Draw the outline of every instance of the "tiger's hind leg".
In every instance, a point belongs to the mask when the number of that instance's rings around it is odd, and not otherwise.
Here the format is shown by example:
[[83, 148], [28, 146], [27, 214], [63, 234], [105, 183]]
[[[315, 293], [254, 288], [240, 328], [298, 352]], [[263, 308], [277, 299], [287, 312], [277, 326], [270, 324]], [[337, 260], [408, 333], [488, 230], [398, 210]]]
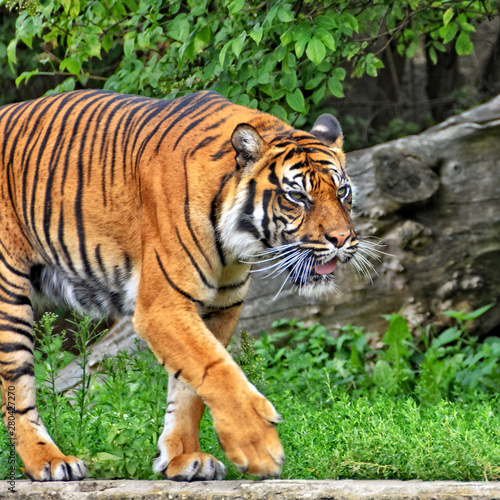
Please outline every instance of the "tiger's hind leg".
[[54, 443], [41, 421], [36, 404], [33, 348], [34, 340], [32, 330], [33, 312], [29, 294], [30, 288], [29, 275], [14, 263], [9, 263], [0, 252], [0, 363], [1, 413], [9, 434], [13, 441], [17, 452], [24, 463], [25, 473], [30, 479], [38, 481], [65, 480], [78, 480], [83, 478], [89, 473], [83, 461], [73, 456], [65, 456]]
[[205, 480], [220, 480], [224, 478], [226, 473], [226, 468], [224, 464], [211, 455], [201, 452], [198, 437], [199, 423], [203, 414], [205, 406], [196, 392], [173, 375], [169, 375], [167, 406], [164, 428], [158, 442], [158, 448], [159, 452], [153, 466], [154, 471], [165, 475], [167, 479], [182, 481]]

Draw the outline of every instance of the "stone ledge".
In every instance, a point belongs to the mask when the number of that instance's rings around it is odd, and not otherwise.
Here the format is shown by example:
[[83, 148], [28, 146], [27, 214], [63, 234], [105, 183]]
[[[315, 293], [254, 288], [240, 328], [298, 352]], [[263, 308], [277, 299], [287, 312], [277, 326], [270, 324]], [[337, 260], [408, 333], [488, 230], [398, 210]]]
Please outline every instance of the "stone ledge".
[[27, 480], [15, 481], [15, 492], [9, 491], [9, 481], [0, 481], [0, 500], [156, 500], [269, 500], [273, 499], [288, 500], [325, 500], [329, 499], [344, 500], [370, 500], [374, 499], [397, 500], [467, 500], [500, 500], [500, 482], [440, 482], [373, 480], [357, 481], [353, 480], [323, 481], [290, 480], [248, 481], [225, 481], [182, 483], [167, 481], [101, 480], [88, 479], [80, 482], [71, 482], [33, 483]]

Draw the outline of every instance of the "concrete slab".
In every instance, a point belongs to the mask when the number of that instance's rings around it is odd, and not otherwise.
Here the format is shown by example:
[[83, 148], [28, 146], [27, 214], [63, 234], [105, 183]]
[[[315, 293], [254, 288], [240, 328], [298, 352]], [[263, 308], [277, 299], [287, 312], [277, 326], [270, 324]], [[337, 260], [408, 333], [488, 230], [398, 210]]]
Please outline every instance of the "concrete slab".
[[273, 499], [288, 500], [325, 500], [329, 499], [344, 500], [370, 500], [374, 499], [397, 500], [476, 500], [500, 500], [500, 482], [440, 482], [369, 480], [365, 481], [345, 480], [333, 481], [279, 480], [257, 481], [227, 481], [180, 483], [168, 481], [98, 480], [89, 479], [79, 482], [71, 482], [33, 483], [27, 480], [16, 481], [12, 492], [12, 485], [7, 481], [0, 482], [0, 500], [168, 500], [269, 500]]

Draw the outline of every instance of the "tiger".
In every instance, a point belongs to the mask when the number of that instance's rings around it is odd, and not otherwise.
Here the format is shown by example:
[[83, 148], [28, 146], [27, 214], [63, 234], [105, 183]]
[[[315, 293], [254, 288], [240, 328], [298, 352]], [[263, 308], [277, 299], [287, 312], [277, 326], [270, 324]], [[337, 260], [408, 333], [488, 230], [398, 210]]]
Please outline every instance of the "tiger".
[[76, 311], [99, 317], [133, 315], [133, 326], [169, 374], [165, 419], [152, 469], [172, 481], [219, 480], [226, 476], [225, 463], [199, 449], [199, 423], [207, 406], [223, 452], [238, 470], [260, 478], [279, 477], [285, 454], [275, 425], [282, 420], [275, 408], [248, 380], [227, 349], [250, 284], [251, 272], [260, 262], [277, 274], [287, 272], [286, 279], [299, 294], [319, 296], [334, 290], [336, 263], [346, 263], [355, 256], [359, 243], [352, 222], [352, 184], [346, 172], [342, 130], [337, 118], [328, 114], [320, 115], [309, 132], [297, 130], [270, 114], [235, 104], [213, 91], [201, 91], [168, 100], [99, 90], [76, 90], [0, 107], [0, 354], [1, 414], [29, 479], [36, 481], [82, 480], [89, 472], [83, 460], [60, 451], [40, 419], [35, 396], [33, 310], [37, 297], [46, 296]]

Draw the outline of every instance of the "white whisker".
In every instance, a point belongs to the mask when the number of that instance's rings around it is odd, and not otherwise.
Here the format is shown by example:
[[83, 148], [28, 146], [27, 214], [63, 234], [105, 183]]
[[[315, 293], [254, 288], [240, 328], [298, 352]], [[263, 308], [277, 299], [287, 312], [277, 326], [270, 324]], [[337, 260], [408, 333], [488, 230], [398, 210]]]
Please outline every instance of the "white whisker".
[[271, 248], [260, 253], [254, 254], [242, 254], [241, 257], [244, 258], [257, 258], [264, 257], [271, 254], [275, 253], [279, 253], [292, 248], [300, 245], [300, 242], [295, 242], [293, 243], [286, 244], [278, 247]]
[[251, 261], [240, 260], [241, 263], [248, 264], [258, 264], [268, 262], [285, 257], [285, 256], [297, 251], [298, 250], [290, 249], [282, 253], [278, 253], [278, 254], [263, 260]]
[[265, 278], [272, 276], [278, 276], [289, 268], [294, 266], [297, 260], [301, 257], [302, 253], [298, 249], [295, 253], [289, 256], [278, 263], [275, 267], [276, 268], [264, 277]]

